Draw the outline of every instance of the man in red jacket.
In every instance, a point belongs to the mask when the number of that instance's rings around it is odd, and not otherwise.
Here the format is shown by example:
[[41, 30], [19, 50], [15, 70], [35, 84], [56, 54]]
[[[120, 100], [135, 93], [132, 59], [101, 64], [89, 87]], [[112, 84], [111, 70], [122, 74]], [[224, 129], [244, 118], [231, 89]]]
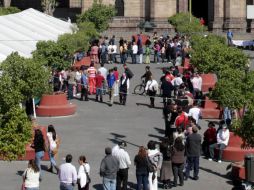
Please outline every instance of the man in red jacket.
[[103, 90], [103, 86], [104, 80], [105, 80], [103, 76], [102, 76], [100, 71], [99, 70], [95, 78], [96, 84], [96, 101], [98, 101], [98, 96], [100, 96], [100, 102], [103, 102], [103, 98], [102, 96]]
[[185, 130], [188, 123], [188, 118], [187, 114], [183, 111], [181, 106], [180, 106], [177, 108], [178, 116], [175, 121], [175, 124], [176, 128], [180, 127], [184, 128], [182, 129]]

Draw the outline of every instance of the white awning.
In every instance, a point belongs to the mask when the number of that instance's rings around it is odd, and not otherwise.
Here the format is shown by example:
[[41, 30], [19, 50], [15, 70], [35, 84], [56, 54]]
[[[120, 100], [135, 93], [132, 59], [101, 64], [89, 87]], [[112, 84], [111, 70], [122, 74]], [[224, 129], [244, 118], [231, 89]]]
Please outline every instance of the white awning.
[[19, 13], [2, 16], [0, 16], [0, 62], [6, 59], [7, 56], [16, 51], [22, 56], [27, 57], [32, 57], [31, 52], [36, 49], [36, 42], [44, 40], [51, 40], [56, 41], [59, 35], [66, 33], [72, 33], [72, 24], [53, 17], [45, 14], [39, 11], [38, 11], [31, 8], [26, 10]]

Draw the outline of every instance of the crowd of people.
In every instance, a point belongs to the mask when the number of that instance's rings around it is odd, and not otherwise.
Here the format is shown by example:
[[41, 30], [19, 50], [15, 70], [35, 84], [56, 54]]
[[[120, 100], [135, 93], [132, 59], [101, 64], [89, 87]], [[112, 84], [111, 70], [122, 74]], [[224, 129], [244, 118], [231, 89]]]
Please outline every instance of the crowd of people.
[[[137, 34], [137, 40], [133, 35], [131, 43], [121, 38], [119, 42], [120, 58], [123, 67], [123, 71], [120, 75], [117, 66], [107, 70], [104, 66], [105, 63], [116, 63], [116, 53], [118, 48], [116, 45], [114, 35], [109, 41], [106, 37], [99, 40], [94, 40], [91, 46], [90, 55], [92, 61], [89, 68], [83, 67], [77, 69], [73, 67], [68, 70], [64, 70], [60, 72], [54, 71], [53, 76], [54, 91], [64, 91], [68, 93], [68, 99], [72, 99], [79, 96], [80, 101], [88, 101], [94, 94], [96, 101], [104, 102], [103, 96], [108, 92], [110, 104], [112, 107], [115, 96], [119, 96], [119, 101], [121, 105], [126, 105], [130, 82], [134, 75], [128, 67], [126, 63], [127, 55], [131, 56], [133, 64], [139, 63], [143, 63], [143, 53], [146, 56], [145, 63], [150, 63], [150, 59], [151, 51], [153, 51], [155, 63], [167, 61], [172, 63], [172, 66], [164, 69], [160, 81], [156, 81], [148, 64], [145, 68], [145, 74], [141, 76], [145, 83], [145, 90], [146, 94], [150, 99], [150, 108], [155, 107], [155, 96], [160, 94], [163, 100], [163, 114], [165, 122], [165, 137], [161, 142], [149, 141], [146, 147], [140, 145], [137, 155], [131, 159], [126, 149], [127, 143], [122, 141], [117, 145], [112, 148], [106, 146], [105, 151], [106, 156], [102, 160], [100, 166], [100, 173], [104, 190], [127, 190], [128, 174], [129, 167], [133, 160], [136, 167], [137, 190], [157, 190], [158, 186], [158, 179], [161, 180], [164, 189], [184, 185], [184, 180], [191, 178], [195, 180], [199, 180], [199, 160], [202, 152], [207, 159], [212, 160], [216, 159], [220, 164], [222, 157], [222, 152], [228, 144], [229, 140], [229, 129], [231, 118], [229, 109], [226, 108], [224, 114], [225, 117], [218, 130], [215, 129], [215, 124], [210, 122], [207, 129], [204, 134], [204, 138], [203, 142], [199, 131], [201, 127], [199, 121], [202, 117], [200, 107], [204, 102], [204, 98], [205, 94], [202, 93], [202, 77], [189, 65], [190, 57], [189, 53], [190, 45], [187, 37], [176, 36], [173, 38], [161, 36], [159, 38], [155, 32], [152, 40], [148, 37], [145, 43], [145, 49], [143, 46], [141, 37]], [[85, 156], [79, 156], [79, 162], [80, 166], [78, 172], [72, 162], [72, 155], [68, 154], [65, 159], [66, 163], [58, 166], [56, 162], [56, 158], [60, 143], [60, 139], [52, 125], [48, 126], [47, 140], [44, 140], [42, 132], [39, 128], [35, 130], [34, 139], [32, 146], [35, 150], [35, 159], [29, 161], [28, 167], [23, 174], [24, 186], [27, 190], [32, 190], [39, 189], [39, 182], [43, 177], [40, 163], [46, 151], [50, 159], [50, 166], [48, 170], [51, 173], [55, 169], [59, 177], [60, 190], [72, 190], [76, 184], [80, 190], [89, 190], [90, 176], [90, 166]], [[218, 158], [215, 158], [214, 151], [216, 147], [219, 151]], [[184, 66], [184, 72], [182, 73], [178, 70], [178, 66]], [[189, 175], [193, 169], [193, 176]], [[95, 67], [100, 63], [100, 68]], [[79, 59], [78, 54], [75, 59]], [[137, 55], [139, 58], [137, 62]]]

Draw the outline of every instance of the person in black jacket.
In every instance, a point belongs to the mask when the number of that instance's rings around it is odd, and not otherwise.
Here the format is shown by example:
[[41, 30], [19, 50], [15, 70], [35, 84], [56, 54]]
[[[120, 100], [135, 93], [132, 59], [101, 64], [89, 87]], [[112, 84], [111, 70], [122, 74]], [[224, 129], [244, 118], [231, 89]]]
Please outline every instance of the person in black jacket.
[[143, 190], [148, 190], [148, 174], [149, 176], [148, 167], [148, 158], [146, 149], [142, 146], [140, 148], [139, 146], [139, 151], [137, 155], [135, 156], [134, 161], [134, 162], [136, 166], [136, 170], [137, 186], [137, 190], [141, 190], [143, 184]]
[[170, 77], [165, 77], [165, 80], [163, 80], [161, 86], [163, 100], [164, 108], [167, 104], [171, 103], [171, 99], [172, 91], [174, 90], [174, 86], [172, 84], [170, 80]]
[[106, 155], [101, 162], [100, 169], [100, 176], [103, 177], [103, 189], [106, 190], [112, 189], [116, 189], [116, 180], [117, 172], [119, 169], [119, 162], [116, 157], [113, 157], [112, 155], [112, 151], [110, 147], [106, 147], [108, 148], [105, 148], [105, 153]]
[[200, 178], [198, 177], [199, 171], [199, 160], [201, 149], [201, 135], [196, 132], [198, 132], [198, 128], [194, 126], [192, 129], [193, 133], [189, 135], [188, 136], [186, 140], [186, 148], [187, 164], [185, 176], [186, 181], [189, 177], [190, 171], [192, 167], [194, 170], [193, 180], [197, 180]]

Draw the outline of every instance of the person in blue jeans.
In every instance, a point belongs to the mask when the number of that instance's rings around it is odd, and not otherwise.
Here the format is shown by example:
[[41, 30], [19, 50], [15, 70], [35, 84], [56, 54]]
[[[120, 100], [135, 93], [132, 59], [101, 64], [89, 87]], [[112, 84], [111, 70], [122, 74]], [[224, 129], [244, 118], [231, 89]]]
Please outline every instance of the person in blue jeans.
[[106, 147], [108, 148], [105, 148], [105, 153], [106, 155], [101, 162], [100, 169], [100, 175], [103, 179], [103, 189], [106, 190], [116, 190], [116, 180], [117, 172], [119, 169], [119, 162], [116, 157], [112, 156], [112, 151], [110, 147]]
[[40, 180], [41, 178], [41, 165], [40, 163], [44, 156], [45, 148], [45, 142], [43, 136], [43, 135], [40, 129], [36, 129], [35, 132], [33, 143], [31, 146], [31, 147], [35, 149], [35, 162], [38, 168], [39, 168], [40, 174]]
[[148, 160], [147, 153], [146, 149], [142, 146], [141, 146], [137, 155], [135, 156], [134, 161], [134, 162], [136, 166], [136, 172], [137, 186], [137, 190], [141, 190], [143, 184], [143, 190], [148, 190], [148, 174], [149, 176], [148, 167]]

